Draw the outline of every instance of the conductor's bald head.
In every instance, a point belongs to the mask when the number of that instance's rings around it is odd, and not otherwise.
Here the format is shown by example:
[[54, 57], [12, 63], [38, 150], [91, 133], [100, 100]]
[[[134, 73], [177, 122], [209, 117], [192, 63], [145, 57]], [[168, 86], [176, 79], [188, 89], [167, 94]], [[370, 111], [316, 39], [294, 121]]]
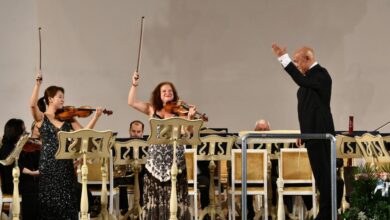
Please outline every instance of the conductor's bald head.
[[311, 66], [316, 62], [314, 52], [312, 48], [308, 47], [302, 47], [295, 51], [294, 55], [293, 56], [293, 61], [294, 63], [303, 75], [305, 75]]

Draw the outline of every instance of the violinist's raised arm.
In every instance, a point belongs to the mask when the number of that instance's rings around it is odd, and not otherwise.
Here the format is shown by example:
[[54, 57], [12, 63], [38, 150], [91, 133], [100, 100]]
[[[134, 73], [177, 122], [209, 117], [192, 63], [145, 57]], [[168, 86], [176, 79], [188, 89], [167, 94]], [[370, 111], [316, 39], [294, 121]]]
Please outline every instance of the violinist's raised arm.
[[42, 81], [42, 77], [41, 70], [38, 69], [36, 75], [36, 82], [33, 89], [32, 95], [30, 99], [30, 108], [33, 117], [36, 122], [41, 122], [43, 119], [43, 114], [38, 107], [38, 100], [39, 92]]
[[149, 102], [138, 100], [137, 95], [137, 88], [139, 85], [139, 74], [138, 72], [134, 72], [132, 78], [132, 85], [130, 88], [128, 96], [128, 105], [141, 112], [149, 116], [152, 116], [153, 114], [153, 108]]

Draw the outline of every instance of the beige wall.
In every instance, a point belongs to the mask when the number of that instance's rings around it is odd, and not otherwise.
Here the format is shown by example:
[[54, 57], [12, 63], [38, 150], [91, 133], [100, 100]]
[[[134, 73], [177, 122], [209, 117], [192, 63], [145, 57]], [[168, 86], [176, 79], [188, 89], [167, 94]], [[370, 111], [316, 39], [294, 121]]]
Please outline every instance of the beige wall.
[[[224, 0], [204, 1], [174, 0], [168, 1], [90, 0], [0, 0], [0, 7], [0, 67], [2, 71], [0, 87], [0, 101], [2, 105], [0, 120], [1, 128], [10, 117], [22, 118], [28, 125], [32, 121], [28, 103], [35, 77], [34, 66], [37, 62], [38, 48], [37, 26], [43, 26], [43, 88], [53, 84], [66, 87], [66, 105], [99, 105], [114, 110], [114, 115], [101, 118], [96, 129], [109, 129], [120, 132], [121, 137], [127, 136], [128, 123], [135, 118], [147, 122], [147, 117], [127, 106], [127, 97], [132, 72], [136, 66], [140, 19], [142, 15], [146, 15], [139, 98], [147, 100], [153, 87], [160, 81], [171, 81], [175, 83], [182, 99], [197, 105], [198, 109], [207, 113], [210, 119], [208, 127], [226, 127], [233, 131], [252, 129], [256, 120], [260, 118], [269, 118], [273, 129], [297, 129], [296, 94], [297, 87], [283, 70], [271, 51], [270, 46], [274, 41], [287, 46], [292, 53], [298, 46], [307, 45], [314, 47], [319, 63], [327, 68], [333, 78], [332, 108], [337, 131], [348, 129], [348, 115], [355, 115], [355, 129], [372, 130], [390, 119], [390, 106], [387, 102], [390, 91], [388, 84], [390, 80], [389, 72], [390, 30], [387, 25], [390, 20], [390, 1], [380, 0], [311, 1], [307, 0], [283, 1], [246, 1]], [[390, 126], [383, 130], [390, 131]]]

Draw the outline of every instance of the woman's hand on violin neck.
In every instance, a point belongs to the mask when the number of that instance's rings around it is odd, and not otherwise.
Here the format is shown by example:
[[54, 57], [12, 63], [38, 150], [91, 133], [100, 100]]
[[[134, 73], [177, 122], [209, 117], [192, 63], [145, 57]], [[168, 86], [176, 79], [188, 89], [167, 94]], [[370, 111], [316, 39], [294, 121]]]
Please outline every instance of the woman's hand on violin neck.
[[97, 107], [96, 110], [94, 117], [97, 118], [98, 118], [102, 115], [103, 111], [104, 110], [100, 107]]
[[132, 85], [135, 87], [139, 85], [139, 73], [135, 71], [134, 72], [132, 78]]
[[188, 119], [192, 120], [193, 119], [194, 119], [196, 112], [196, 107], [193, 105], [189, 105], [190, 109], [189, 107], [188, 114]]

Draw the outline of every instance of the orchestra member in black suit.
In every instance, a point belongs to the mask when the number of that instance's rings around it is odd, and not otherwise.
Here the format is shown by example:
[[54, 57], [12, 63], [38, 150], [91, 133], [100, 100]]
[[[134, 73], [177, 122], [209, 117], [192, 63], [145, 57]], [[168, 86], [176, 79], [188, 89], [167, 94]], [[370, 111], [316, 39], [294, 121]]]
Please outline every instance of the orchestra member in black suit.
[[[286, 48], [281, 47], [276, 44], [272, 44], [272, 49], [274, 53], [278, 58], [285, 70], [299, 87], [297, 94], [298, 100], [298, 115], [301, 133], [329, 133], [334, 135], [334, 127], [330, 104], [331, 98], [332, 80], [327, 70], [318, 64], [315, 58], [313, 49], [306, 47], [302, 47], [295, 52], [292, 61], [287, 52]], [[331, 219], [331, 182], [330, 159], [330, 142], [327, 140], [303, 140], [307, 149], [310, 162], [313, 172], [320, 194], [320, 211], [315, 219], [323, 219], [327, 220]]]

